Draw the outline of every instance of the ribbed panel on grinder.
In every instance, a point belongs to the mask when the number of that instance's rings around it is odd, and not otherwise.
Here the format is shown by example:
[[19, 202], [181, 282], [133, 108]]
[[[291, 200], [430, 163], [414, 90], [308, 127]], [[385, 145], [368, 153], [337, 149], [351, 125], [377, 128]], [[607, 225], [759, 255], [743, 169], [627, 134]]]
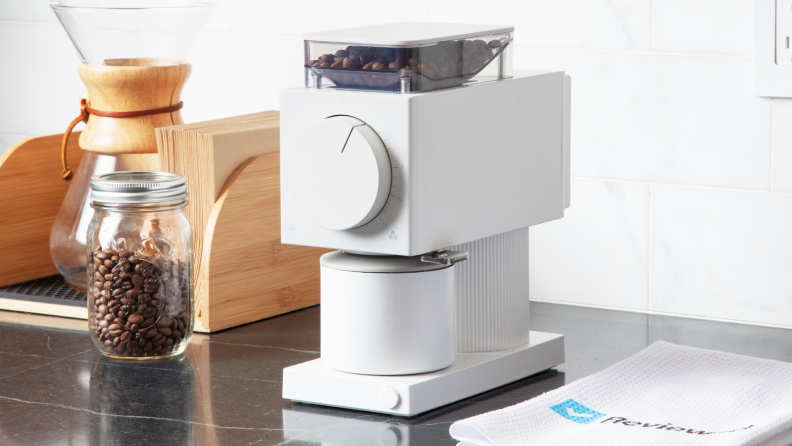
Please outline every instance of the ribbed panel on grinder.
[[508, 349], [526, 344], [529, 339], [529, 295], [528, 284], [529, 234], [528, 227], [455, 246], [451, 250], [469, 251], [469, 260], [455, 264], [456, 327], [456, 350], [461, 353], [484, 352]]

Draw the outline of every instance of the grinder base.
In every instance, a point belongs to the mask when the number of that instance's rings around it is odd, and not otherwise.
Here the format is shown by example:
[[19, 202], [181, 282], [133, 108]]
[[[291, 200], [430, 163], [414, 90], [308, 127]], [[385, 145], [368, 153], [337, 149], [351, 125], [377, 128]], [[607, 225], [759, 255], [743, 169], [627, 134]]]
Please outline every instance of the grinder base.
[[301, 402], [403, 416], [413, 416], [469, 397], [527, 377], [564, 363], [564, 335], [531, 331], [528, 343], [519, 347], [501, 351], [478, 353], [457, 353], [453, 365], [435, 372], [411, 375], [389, 376], [364, 375], [341, 372], [328, 367], [319, 359], [285, 368], [283, 378], [283, 398]]

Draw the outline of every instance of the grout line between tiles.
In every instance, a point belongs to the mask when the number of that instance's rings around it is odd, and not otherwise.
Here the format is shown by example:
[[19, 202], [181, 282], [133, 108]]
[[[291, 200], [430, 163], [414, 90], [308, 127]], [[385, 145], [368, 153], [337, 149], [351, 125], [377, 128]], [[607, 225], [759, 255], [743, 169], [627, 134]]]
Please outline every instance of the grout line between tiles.
[[596, 305], [572, 302], [558, 301], [534, 298], [530, 298], [530, 302], [536, 302], [586, 308], [617, 311], [631, 313], [661, 316], [673, 317], [706, 321], [726, 323], [779, 329], [792, 330], [792, 326], [786, 325], [747, 321], [703, 316], [680, 313], [675, 313], [651, 310], [643, 311], [643, 310], [609, 306], [603, 305]]
[[647, 264], [646, 270], [647, 272], [647, 290], [645, 308], [647, 311], [651, 309], [652, 279], [652, 271], [653, 227], [653, 184], [649, 184], [648, 216]]
[[571, 179], [584, 180], [589, 180], [611, 182], [624, 183], [639, 184], [659, 186], [680, 187], [705, 189], [725, 191], [746, 192], [750, 193], [782, 195], [788, 196], [792, 195], [792, 192], [788, 192], [765, 189], [746, 189], [717, 186], [698, 185], [679, 183], [674, 183], [651, 181], [629, 180], [591, 177], [579, 176], [572, 176]]
[[427, 0], [428, 16], [428, 20], [429, 22], [433, 22], [434, 20], [432, 14], [432, 0]]
[[37, 25], [55, 25], [54, 23], [47, 21], [26, 21], [14, 20], [0, 19], [0, 24], [23, 24], [32, 25], [30, 24]]
[[650, 5], [650, 52], [654, 52], [654, 31], [655, 25], [654, 27], [655, 17], [655, 0], [651, 0]]
[[0, 132], [0, 137], [7, 136], [24, 138], [28, 138], [33, 136], [35, 135], [28, 135], [13, 133]]
[[[626, 50], [599, 48], [539, 46], [523, 45], [519, 43], [515, 43], [516, 47], [533, 49], [538, 50], [548, 50], [564, 52], [607, 53], [623, 54], [644, 55], [678, 56], [693, 57], [733, 58], [734, 59], [751, 59], [754, 57], [749, 54], [723, 54], [684, 52], [660, 52], [654, 51], [653, 31], [649, 51], [633, 50]], [[219, 34], [253, 36], [259, 36], [278, 39], [291, 39], [302, 40], [301, 35], [268, 34], [264, 33], [236, 31], [204, 31], [203, 34]], [[21, 24], [55, 26], [59, 26], [59, 23], [47, 21], [39, 22], [33, 21], [0, 20], [0, 24]]]
[[769, 177], [769, 187], [771, 191], [774, 190], [774, 163], [775, 141], [775, 117], [776, 113], [777, 99], [773, 98], [771, 101], [771, 124], [770, 133], [771, 131], [770, 139], [769, 170], [770, 168]]
[[562, 52], [604, 53], [613, 54], [668, 56], [701, 57], [740, 59], [753, 59], [753, 55], [739, 54], [723, 54], [684, 52], [657, 51], [635, 50], [598, 49], [594, 48], [570, 47], [555, 47], [541, 46], [523, 45], [515, 42], [515, 47], [528, 49], [541, 50], [546, 50]]

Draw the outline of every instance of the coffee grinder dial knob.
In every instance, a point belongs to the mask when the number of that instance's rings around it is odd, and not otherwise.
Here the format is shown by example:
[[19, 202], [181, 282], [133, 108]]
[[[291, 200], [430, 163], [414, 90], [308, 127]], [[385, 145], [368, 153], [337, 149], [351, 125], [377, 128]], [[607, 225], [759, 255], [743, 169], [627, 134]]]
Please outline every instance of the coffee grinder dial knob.
[[296, 198], [303, 215], [315, 225], [332, 230], [346, 230], [365, 225], [375, 218], [386, 204], [391, 188], [392, 169], [389, 156], [384, 144], [375, 131], [364, 122], [350, 116], [333, 116], [310, 125], [298, 138], [294, 147], [292, 160], [299, 165]]

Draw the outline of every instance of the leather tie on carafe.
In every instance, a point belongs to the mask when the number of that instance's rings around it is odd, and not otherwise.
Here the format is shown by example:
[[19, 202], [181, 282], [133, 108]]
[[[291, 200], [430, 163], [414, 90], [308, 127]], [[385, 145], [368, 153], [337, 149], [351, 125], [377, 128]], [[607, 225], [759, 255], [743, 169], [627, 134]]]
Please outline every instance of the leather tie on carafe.
[[120, 118], [126, 118], [168, 113], [174, 112], [183, 108], [183, 101], [173, 105], [156, 109], [137, 111], [126, 111], [118, 112], [97, 110], [92, 108], [88, 105], [87, 100], [83, 98], [80, 102], [81, 108], [81, 112], [79, 116], [72, 121], [64, 134], [61, 153], [62, 157], [62, 179], [69, 182], [73, 176], [73, 172], [67, 165], [66, 157], [68, 140], [74, 127], [80, 122], [87, 123], [89, 116], [94, 115], [103, 117]]

